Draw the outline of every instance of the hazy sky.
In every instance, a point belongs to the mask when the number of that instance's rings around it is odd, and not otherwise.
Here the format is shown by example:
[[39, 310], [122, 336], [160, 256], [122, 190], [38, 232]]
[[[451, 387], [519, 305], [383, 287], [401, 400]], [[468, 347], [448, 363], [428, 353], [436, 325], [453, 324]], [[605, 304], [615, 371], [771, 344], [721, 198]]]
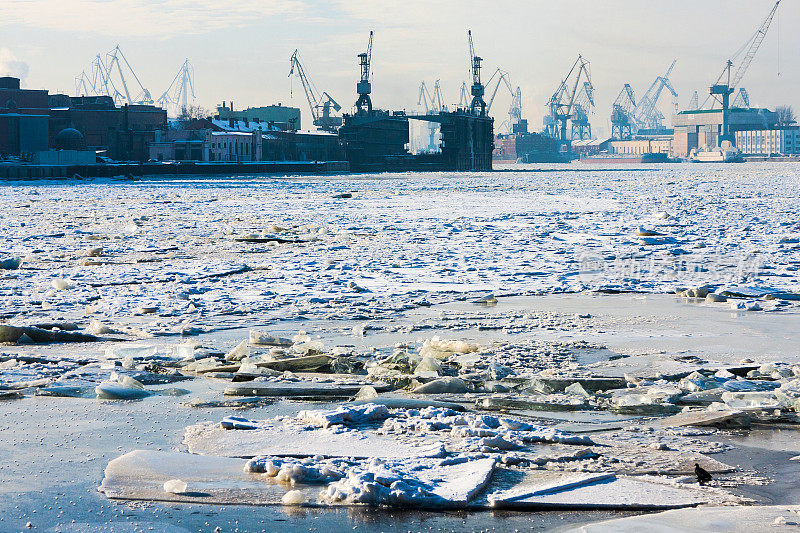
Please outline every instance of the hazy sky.
[[[369, 30], [375, 30], [373, 58], [373, 102], [377, 107], [414, 109], [420, 82], [440, 79], [446, 102], [457, 102], [461, 83], [468, 75], [466, 28], [472, 28], [477, 53], [484, 58], [487, 75], [499, 66], [510, 73], [513, 84], [522, 87], [524, 114], [538, 130], [546, 102], [579, 53], [590, 60], [597, 105], [592, 121], [596, 130], [607, 129], [610, 105], [626, 81], [641, 95], [675, 57], [678, 61], [671, 78], [683, 109], [696, 89], [703, 97], [727, 60], [755, 31], [772, 6], [774, 0], [532, 0], [526, 1], [418, 0], [396, 1], [368, 0], [70, 0], [3, 0], [0, 4], [0, 70], [22, 76], [26, 87], [74, 93], [74, 77], [89, 66], [94, 56], [119, 44], [144, 84], [156, 98], [164, 91], [187, 56], [194, 65], [197, 102], [210, 109], [223, 100], [234, 100], [237, 108], [281, 102], [301, 107], [307, 125], [308, 111], [298, 80], [288, 79], [290, 53], [297, 47], [317, 87], [332, 94], [347, 110], [353, 105], [358, 71], [356, 55], [365, 48]], [[787, 103], [800, 109], [800, 70], [796, 52], [800, 47], [800, 1], [783, 0], [773, 25], [742, 85], [749, 90], [752, 105], [772, 106]], [[506, 119], [510, 96], [502, 86], [492, 110], [497, 125]], [[672, 102], [664, 97], [665, 115]]]

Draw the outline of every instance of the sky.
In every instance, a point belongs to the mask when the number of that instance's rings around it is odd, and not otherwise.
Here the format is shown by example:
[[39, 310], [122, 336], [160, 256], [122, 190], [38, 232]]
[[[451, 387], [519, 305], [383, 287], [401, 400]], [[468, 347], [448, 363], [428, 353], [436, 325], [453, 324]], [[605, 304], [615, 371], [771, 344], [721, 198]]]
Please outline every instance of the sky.
[[[349, 111], [356, 99], [355, 87], [359, 74], [356, 55], [365, 49], [370, 29], [375, 31], [373, 51], [373, 104], [380, 108], [416, 110], [420, 82], [440, 80], [445, 103], [457, 103], [462, 82], [469, 77], [466, 31], [472, 29], [477, 55], [483, 57], [487, 76], [498, 67], [509, 73], [512, 85], [522, 87], [523, 113], [533, 129], [540, 129], [547, 102], [579, 54], [590, 61], [597, 106], [590, 118], [596, 133], [608, 133], [611, 104], [625, 83], [630, 83], [638, 96], [677, 58], [670, 80], [677, 91], [679, 108], [686, 109], [695, 89], [703, 100], [711, 83], [718, 77], [726, 61], [751, 37], [774, 4], [774, 0], [542, 0], [477, 2], [473, 0], [228, 0], [3, 0], [0, 4], [0, 73], [20, 76], [25, 87], [75, 94], [75, 77], [91, 67], [92, 58], [119, 45], [144, 86], [156, 98], [164, 92], [187, 57], [193, 65], [197, 103], [211, 110], [223, 101], [234, 101], [236, 108], [280, 103], [302, 108], [304, 127], [309, 125], [308, 108], [298, 79], [288, 77], [290, 55], [297, 48], [316, 87], [329, 93]], [[793, 105], [800, 112], [800, 69], [795, 51], [800, 49], [800, 1], [783, 0], [768, 34], [741, 85], [747, 88], [753, 106]], [[511, 94], [502, 85], [491, 110], [498, 127], [506, 118]], [[662, 96], [662, 110], [668, 117], [674, 110], [672, 97]]]

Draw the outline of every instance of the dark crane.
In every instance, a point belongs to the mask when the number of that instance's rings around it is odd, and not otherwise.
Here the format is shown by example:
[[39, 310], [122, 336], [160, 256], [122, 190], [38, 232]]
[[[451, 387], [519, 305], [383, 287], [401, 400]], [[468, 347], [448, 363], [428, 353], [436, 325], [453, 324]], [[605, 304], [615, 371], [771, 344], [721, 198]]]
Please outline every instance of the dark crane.
[[633, 133], [633, 128], [634, 120], [633, 113], [636, 106], [636, 99], [635, 94], [630, 84], [626, 83], [613, 103], [611, 116], [612, 128], [612, 138], [623, 140], [630, 139]]
[[300, 78], [311, 112], [314, 125], [326, 130], [334, 130], [342, 124], [342, 117], [331, 116], [331, 108], [337, 112], [342, 108], [328, 93], [324, 91], [320, 94], [316, 87], [308, 76], [300, 60], [298, 50], [295, 50], [290, 59], [290, 78], [294, 73]]
[[[575, 112], [574, 106], [581, 80], [585, 77], [584, 83], [588, 82], [588, 87], [592, 87], [588, 61], [579, 55], [566, 76], [556, 91], [550, 98], [547, 104], [550, 112], [549, 120], [546, 131], [550, 136], [563, 142], [567, 142], [567, 120], [571, 118]], [[593, 99], [592, 90], [583, 85], [581, 96], [586, 95], [587, 99], [593, 106]], [[586, 114], [587, 109], [582, 109], [583, 113], [577, 113], [582, 116]], [[574, 73], [574, 83], [570, 83]]]
[[756, 31], [740, 49], [733, 55], [734, 59], [746, 49], [746, 53], [731, 79], [731, 71], [734, 64], [732, 58], [727, 61], [721, 74], [710, 88], [708, 93], [722, 106], [722, 128], [720, 142], [724, 140], [732, 141], [729, 130], [728, 113], [730, 101], [730, 96], [741, 81], [754, 58], [767, 33], [781, 0], [777, 0], [772, 9]]
[[472, 100], [470, 106], [470, 114], [477, 116], [486, 116], [487, 105], [483, 98], [485, 90], [484, 86], [481, 82], [480, 73], [482, 58], [475, 54], [471, 32], [471, 30], [468, 30], [468, 37], [470, 60], [470, 68], [472, 76], [472, 83], [471, 90]]
[[357, 110], [357, 114], [368, 114], [372, 112], [371, 92], [370, 73], [371, 60], [373, 40], [373, 31], [370, 31], [367, 51], [358, 55], [361, 72], [361, 78], [357, 85], [357, 92], [359, 96], [355, 105]]

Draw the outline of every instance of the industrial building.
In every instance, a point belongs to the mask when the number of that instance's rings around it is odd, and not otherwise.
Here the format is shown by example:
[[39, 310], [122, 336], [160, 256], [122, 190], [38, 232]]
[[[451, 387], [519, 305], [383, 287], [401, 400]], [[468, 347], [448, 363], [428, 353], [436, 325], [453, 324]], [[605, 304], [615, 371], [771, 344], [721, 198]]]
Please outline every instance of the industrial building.
[[[700, 109], [679, 112], [674, 119], [673, 154], [678, 157], [687, 157], [693, 149], [711, 148], [719, 146], [720, 137], [723, 133], [723, 109]], [[727, 110], [727, 125], [730, 133], [735, 139], [736, 132], [745, 131], [754, 131], [776, 129], [777, 116], [774, 112], [761, 108], [748, 109], [732, 108]]]
[[608, 145], [608, 152], [612, 154], [627, 155], [641, 155], [657, 153], [672, 154], [673, 138], [669, 135], [641, 138], [636, 137], [629, 140], [611, 140]]
[[217, 109], [216, 119], [225, 121], [229, 120], [257, 122], [261, 122], [265, 124], [271, 124], [282, 130], [298, 130], [302, 129], [300, 109], [298, 108], [284, 106], [280, 105], [282, 104], [258, 107], [249, 107], [243, 110], [234, 110], [232, 100], [227, 106], [225, 101]]
[[48, 90], [29, 90], [20, 88], [20, 79], [13, 77], [0, 77], [0, 157], [12, 156], [29, 158], [37, 151], [48, 150]]
[[65, 129], [73, 128], [79, 131], [84, 137], [87, 149], [103, 152], [111, 159], [123, 161], [146, 161], [149, 157], [149, 144], [155, 140], [155, 131], [166, 129], [167, 115], [164, 109], [150, 105], [124, 105], [118, 108], [110, 96], [72, 97], [58, 94], [50, 97], [50, 116], [49, 121], [50, 145], [54, 146], [56, 134]]
[[229, 118], [228, 120], [214, 119], [197, 119], [184, 124], [173, 122], [173, 128], [156, 132], [155, 141], [150, 144], [150, 159], [160, 161], [237, 162], [276, 161], [341, 161], [344, 157], [338, 136], [334, 133], [321, 131], [284, 131], [274, 124]]
[[796, 127], [789, 128], [762, 130], [752, 130], [736, 131], [734, 134], [736, 147], [740, 150], [743, 155], [767, 156], [776, 155], [791, 155], [800, 154], [800, 128]]

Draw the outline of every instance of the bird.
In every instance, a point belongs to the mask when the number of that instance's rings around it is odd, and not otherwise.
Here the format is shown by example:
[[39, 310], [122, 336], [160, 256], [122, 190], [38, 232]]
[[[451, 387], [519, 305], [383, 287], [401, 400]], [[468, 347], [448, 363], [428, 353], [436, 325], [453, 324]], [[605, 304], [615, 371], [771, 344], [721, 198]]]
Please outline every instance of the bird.
[[697, 477], [698, 483], [699, 485], [703, 486], [712, 480], [712, 477], [710, 473], [701, 467], [695, 462], [695, 473]]

